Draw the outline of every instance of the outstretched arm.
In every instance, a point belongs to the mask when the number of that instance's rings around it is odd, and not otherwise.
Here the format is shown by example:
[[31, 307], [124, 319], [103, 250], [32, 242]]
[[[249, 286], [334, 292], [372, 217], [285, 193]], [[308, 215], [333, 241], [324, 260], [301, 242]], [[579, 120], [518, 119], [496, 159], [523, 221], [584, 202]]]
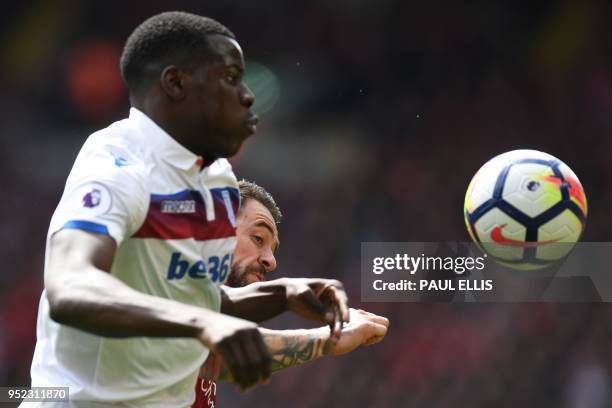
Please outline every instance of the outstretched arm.
[[282, 278], [265, 282], [254, 283], [240, 288], [233, 288], [222, 286], [222, 299], [221, 312], [256, 322], [260, 322], [273, 317], [287, 310], [293, 311], [302, 317], [329, 324], [333, 338], [339, 338], [343, 325], [349, 321], [348, 302], [342, 283], [336, 280], [324, 279], [292, 278]]
[[[325, 327], [313, 329], [289, 330], [271, 330], [263, 328], [259, 329], [272, 357], [272, 373], [277, 372], [286, 368], [299, 365], [326, 355], [339, 355], [348, 353], [363, 345], [375, 344], [383, 340], [388, 328], [389, 321], [385, 318], [362, 310], [350, 309], [351, 321], [343, 328], [341, 338], [336, 342], [331, 342], [329, 330]], [[232, 381], [231, 375], [222, 360], [216, 357], [211, 357], [202, 368], [200, 377], [228, 381]]]

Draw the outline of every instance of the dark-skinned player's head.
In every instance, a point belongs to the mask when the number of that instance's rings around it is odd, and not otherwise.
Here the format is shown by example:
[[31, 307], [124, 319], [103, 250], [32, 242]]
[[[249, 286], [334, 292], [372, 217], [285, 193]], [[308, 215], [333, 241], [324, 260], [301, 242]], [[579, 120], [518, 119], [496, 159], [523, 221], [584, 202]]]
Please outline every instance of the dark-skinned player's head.
[[220, 23], [212, 19], [184, 12], [165, 12], [149, 18], [135, 29], [126, 42], [120, 61], [121, 74], [129, 90], [132, 104], [145, 113], [188, 149], [209, 159], [231, 156], [237, 152], [245, 139], [256, 131], [257, 117], [250, 110], [255, 97], [242, 80], [245, 67], [242, 51], [233, 33]]

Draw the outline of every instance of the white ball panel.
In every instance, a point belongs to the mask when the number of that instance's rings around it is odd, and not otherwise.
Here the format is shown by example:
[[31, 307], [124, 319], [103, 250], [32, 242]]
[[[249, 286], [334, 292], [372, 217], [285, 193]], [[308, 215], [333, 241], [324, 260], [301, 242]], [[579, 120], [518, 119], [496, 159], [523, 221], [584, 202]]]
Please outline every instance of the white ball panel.
[[494, 208], [482, 216], [475, 224], [475, 230], [485, 251], [494, 257], [507, 260], [519, 260], [523, 258], [524, 248], [520, 247], [500, 244], [494, 241], [492, 237], [493, 230], [497, 227], [504, 226], [502, 232], [504, 237], [511, 240], [524, 241], [526, 236], [526, 228], [521, 224], [498, 209]]
[[538, 259], [554, 261], [566, 256], [572, 249], [581, 236], [582, 230], [582, 225], [577, 217], [570, 211], [570, 210], [566, 210], [550, 221], [542, 225], [538, 230], [538, 242], [552, 241], [551, 243], [537, 247], [536, 256]]
[[502, 196], [506, 201], [527, 215], [533, 218], [547, 210], [560, 201], [562, 198], [561, 192], [557, 185], [544, 179], [554, 175], [552, 168], [546, 165], [530, 163], [512, 165], [507, 176], [503, 191]]
[[466, 195], [466, 207], [469, 212], [472, 212], [481, 205], [493, 197], [493, 193], [497, 178], [497, 174], [502, 170], [504, 164], [488, 162], [480, 169], [473, 178], [468, 188]]

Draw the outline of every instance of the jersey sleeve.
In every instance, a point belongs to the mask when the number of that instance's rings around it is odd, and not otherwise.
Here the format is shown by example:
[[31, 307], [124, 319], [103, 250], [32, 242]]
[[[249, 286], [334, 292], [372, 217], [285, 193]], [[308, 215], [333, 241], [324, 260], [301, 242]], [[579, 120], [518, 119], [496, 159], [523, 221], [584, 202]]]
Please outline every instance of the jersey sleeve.
[[119, 246], [124, 239], [132, 235], [142, 223], [148, 209], [149, 194], [144, 182], [142, 166], [135, 162], [117, 161], [110, 151], [101, 150], [93, 152], [79, 154], [67, 182], [61, 199], [52, 218], [49, 233], [51, 235], [61, 229], [68, 228], [79, 229], [112, 237]]

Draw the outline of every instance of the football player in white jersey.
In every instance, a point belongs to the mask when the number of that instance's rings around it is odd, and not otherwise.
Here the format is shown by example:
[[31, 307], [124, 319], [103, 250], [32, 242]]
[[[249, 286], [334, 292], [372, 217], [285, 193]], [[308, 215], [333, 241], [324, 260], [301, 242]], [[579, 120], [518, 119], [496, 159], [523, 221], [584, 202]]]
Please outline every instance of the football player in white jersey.
[[249, 110], [255, 97], [242, 81], [245, 65], [241, 49], [230, 30], [211, 19], [183, 12], [167, 12], [152, 17], [140, 25], [128, 38], [121, 59], [121, 73], [129, 89], [132, 106], [129, 117], [91, 135], [77, 156], [49, 228], [45, 262], [45, 288], [41, 297], [37, 326], [37, 343], [32, 365], [32, 386], [70, 386], [71, 406], [187, 407], [193, 400], [193, 383], [210, 349], [223, 357], [235, 382], [245, 389], [269, 378], [272, 359], [256, 323], [288, 310], [329, 325], [333, 341], [339, 338], [343, 324], [349, 321], [346, 295], [339, 281], [323, 279], [279, 279], [234, 289], [220, 287], [227, 277], [236, 242], [235, 231], [239, 198], [237, 181], [226, 158], [236, 153], [245, 139], [255, 132], [258, 118]]
[[[275, 253], [279, 243], [278, 227], [282, 217], [281, 212], [271, 194], [262, 187], [242, 179], [239, 183], [241, 204], [237, 217], [237, 242], [230, 274], [227, 280], [227, 286], [240, 287], [263, 281], [276, 267]], [[350, 309], [351, 315], [351, 322], [343, 327], [341, 339], [337, 342], [330, 341], [329, 331], [325, 328], [293, 330], [271, 330], [260, 328], [266, 345], [270, 351], [272, 358], [272, 372], [301, 364], [326, 355], [339, 355], [348, 353], [362, 345], [370, 345], [380, 342], [386, 334], [389, 322], [386, 318], [361, 310]], [[217, 406], [216, 397], [216, 380], [232, 381], [231, 375], [217, 354], [211, 353], [202, 367], [196, 387], [196, 399], [191, 408], [213, 408]]]

